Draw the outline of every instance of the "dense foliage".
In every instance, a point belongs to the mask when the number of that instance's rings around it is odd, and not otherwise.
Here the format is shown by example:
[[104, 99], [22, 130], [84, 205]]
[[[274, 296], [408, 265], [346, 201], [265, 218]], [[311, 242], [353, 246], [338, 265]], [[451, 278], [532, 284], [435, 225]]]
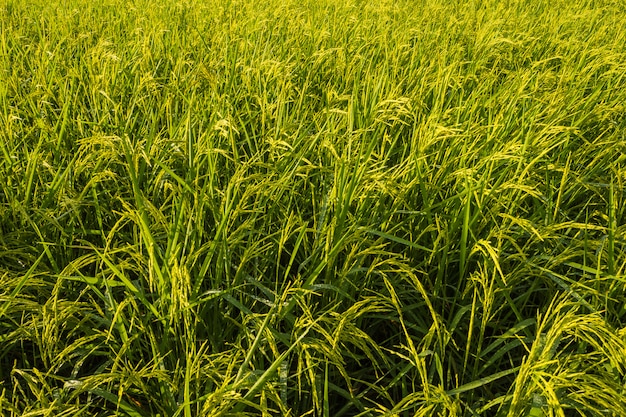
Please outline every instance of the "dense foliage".
[[626, 194], [626, 7], [622, 1], [488, 0], [484, 1], [244, 0], [3, 0], [0, 7], [0, 415], [15, 416], [237, 416], [626, 416]]

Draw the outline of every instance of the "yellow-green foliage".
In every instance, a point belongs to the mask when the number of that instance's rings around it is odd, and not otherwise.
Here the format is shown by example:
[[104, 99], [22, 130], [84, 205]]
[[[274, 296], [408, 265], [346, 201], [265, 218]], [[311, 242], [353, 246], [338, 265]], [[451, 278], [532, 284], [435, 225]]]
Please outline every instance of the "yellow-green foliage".
[[0, 415], [169, 416], [626, 416], [626, 346], [626, 220], [624, 183], [626, 179], [626, 8], [623, 1], [275, 0], [68, 0], [4, 0], [0, 2]]

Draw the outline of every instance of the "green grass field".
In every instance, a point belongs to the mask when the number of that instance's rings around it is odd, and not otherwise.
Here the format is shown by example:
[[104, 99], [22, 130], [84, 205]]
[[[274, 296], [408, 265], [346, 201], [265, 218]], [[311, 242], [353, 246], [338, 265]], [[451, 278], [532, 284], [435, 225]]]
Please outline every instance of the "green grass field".
[[0, 0], [0, 416], [466, 416], [626, 416], [626, 4], [620, 0], [491, 0], [460, 2], [449, 0], [130, 0]]

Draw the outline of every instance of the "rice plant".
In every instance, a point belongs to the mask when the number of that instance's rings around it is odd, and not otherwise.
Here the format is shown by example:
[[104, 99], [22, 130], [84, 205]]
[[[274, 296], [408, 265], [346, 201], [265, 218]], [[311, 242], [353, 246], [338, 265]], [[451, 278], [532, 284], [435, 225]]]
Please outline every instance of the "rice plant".
[[0, 415], [13, 416], [452, 416], [626, 416], [626, 193], [626, 9], [620, 1], [454, 1], [270, 0], [3, 1], [0, 7]]

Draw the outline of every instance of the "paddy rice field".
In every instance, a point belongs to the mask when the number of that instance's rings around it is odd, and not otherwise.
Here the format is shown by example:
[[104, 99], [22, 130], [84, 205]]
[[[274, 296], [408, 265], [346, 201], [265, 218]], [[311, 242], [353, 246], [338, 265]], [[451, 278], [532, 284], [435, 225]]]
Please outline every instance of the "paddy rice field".
[[162, 0], [0, 0], [0, 416], [391, 416], [505, 417], [626, 416], [626, 3], [607, 0], [491, 0], [460, 2], [449, 0]]

